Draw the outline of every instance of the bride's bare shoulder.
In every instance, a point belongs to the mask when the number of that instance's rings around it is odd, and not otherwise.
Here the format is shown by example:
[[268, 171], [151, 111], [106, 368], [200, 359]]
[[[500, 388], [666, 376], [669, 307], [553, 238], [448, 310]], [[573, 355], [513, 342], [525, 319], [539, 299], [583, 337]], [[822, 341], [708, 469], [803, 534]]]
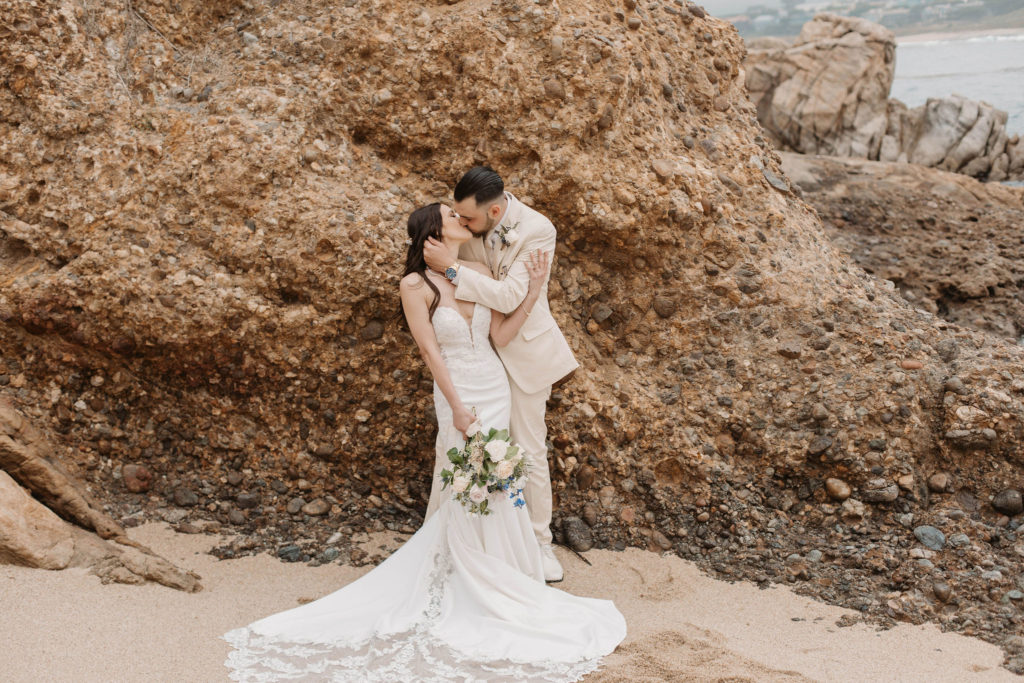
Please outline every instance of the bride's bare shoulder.
[[403, 277], [400, 282], [400, 291], [409, 291], [421, 288], [424, 284], [424, 277], [420, 273], [414, 272]]

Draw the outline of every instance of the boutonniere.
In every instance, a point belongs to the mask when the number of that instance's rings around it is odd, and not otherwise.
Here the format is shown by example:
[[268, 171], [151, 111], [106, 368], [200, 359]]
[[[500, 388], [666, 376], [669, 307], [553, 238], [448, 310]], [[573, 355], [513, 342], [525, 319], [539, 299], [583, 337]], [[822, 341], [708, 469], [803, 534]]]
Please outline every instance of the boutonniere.
[[519, 221], [511, 225], [499, 228], [497, 233], [503, 248], [513, 245], [519, 238]]

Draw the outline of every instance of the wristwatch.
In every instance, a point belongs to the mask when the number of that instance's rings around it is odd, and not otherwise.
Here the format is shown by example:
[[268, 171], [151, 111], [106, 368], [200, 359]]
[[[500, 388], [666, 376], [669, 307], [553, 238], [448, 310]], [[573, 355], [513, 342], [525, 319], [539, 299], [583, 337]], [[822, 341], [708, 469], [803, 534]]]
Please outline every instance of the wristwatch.
[[455, 277], [456, 277], [461, 266], [462, 265], [457, 262], [445, 269], [444, 276], [450, 281], [454, 281]]

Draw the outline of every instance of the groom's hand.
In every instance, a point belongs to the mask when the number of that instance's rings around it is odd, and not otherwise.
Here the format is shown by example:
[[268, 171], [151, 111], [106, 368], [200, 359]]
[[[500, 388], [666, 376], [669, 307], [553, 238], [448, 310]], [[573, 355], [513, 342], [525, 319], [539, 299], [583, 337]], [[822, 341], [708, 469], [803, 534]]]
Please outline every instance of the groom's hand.
[[424, 258], [428, 266], [433, 270], [443, 274], [447, 267], [453, 265], [449, 261], [450, 257], [446, 249], [441, 242], [431, 237], [425, 242], [423, 250], [424, 254]]

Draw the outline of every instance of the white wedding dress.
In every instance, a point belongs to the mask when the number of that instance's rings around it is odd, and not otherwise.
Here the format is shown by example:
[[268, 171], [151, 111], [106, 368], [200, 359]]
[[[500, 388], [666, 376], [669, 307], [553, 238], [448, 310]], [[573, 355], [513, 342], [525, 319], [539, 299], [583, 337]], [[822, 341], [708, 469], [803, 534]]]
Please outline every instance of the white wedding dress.
[[[265, 618], [221, 636], [234, 647], [225, 663], [233, 680], [248, 682], [291, 681], [380, 682], [576, 681], [597, 668], [601, 657], [613, 651], [626, 635], [625, 621], [611, 601], [573, 596], [544, 584], [539, 548], [525, 507], [515, 508], [505, 494], [495, 494], [489, 516], [471, 516], [445, 490], [439, 508], [404, 545], [368, 574], [321, 599]], [[476, 305], [470, 326], [456, 309], [439, 305], [432, 319], [436, 336], [455, 387], [466, 405], [474, 407], [484, 429], [508, 427], [510, 398], [506, 372], [489, 343], [490, 309]], [[450, 447], [465, 443], [452, 424], [452, 411], [435, 384], [435, 403], [440, 433]]]

